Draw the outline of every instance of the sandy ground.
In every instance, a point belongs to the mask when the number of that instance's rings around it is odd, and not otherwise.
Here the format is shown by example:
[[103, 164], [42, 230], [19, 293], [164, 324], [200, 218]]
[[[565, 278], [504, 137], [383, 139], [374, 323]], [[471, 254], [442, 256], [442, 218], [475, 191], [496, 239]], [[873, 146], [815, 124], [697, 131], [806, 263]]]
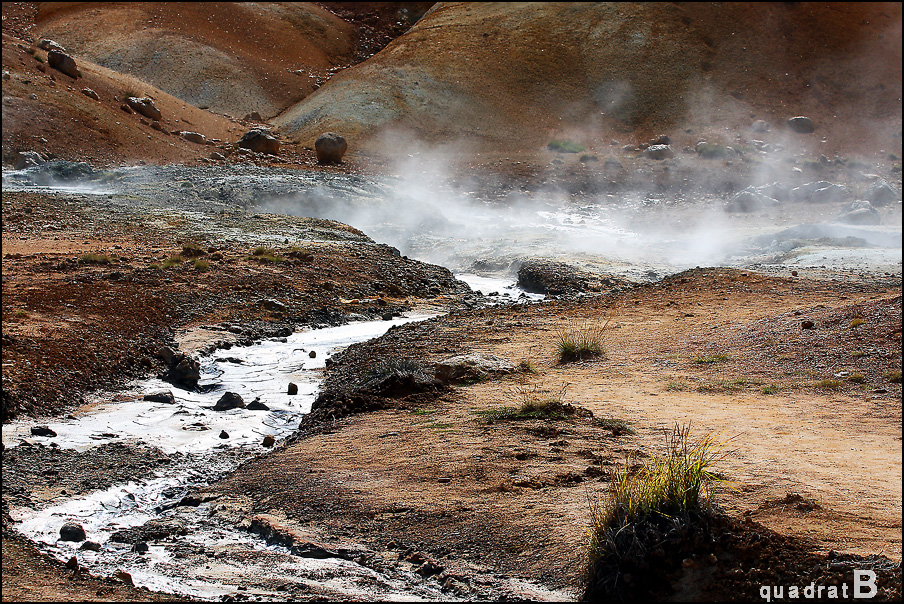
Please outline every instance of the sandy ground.
[[[661, 451], [674, 424], [690, 424], [698, 437], [713, 431], [728, 441], [729, 453], [719, 466], [733, 486], [718, 498], [730, 515], [750, 518], [771, 529], [808, 540], [816, 549], [901, 557], [900, 381], [882, 376], [900, 366], [900, 285], [848, 286], [717, 270], [701, 271], [620, 295], [609, 303], [553, 304], [456, 316], [429, 329], [413, 326], [385, 346], [415, 357], [437, 358], [453, 340], [455, 352], [474, 350], [530, 363], [537, 370], [466, 386], [432, 400], [346, 418], [325, 433], [308, 436], [265, 459], [251, 463], [212, 491], [236, 495], [245, 513], [284, 512], [292, 521], [387, 548], [430, 552], [450, 568], [486, 565], [559, 587], [575, 588], [589, 520], [588, 500], [603, 495], [611, 466]], [[529, 396], [553, 397], [591, 411], [597, 419], [626, 421], [636, 434], [620, 434], [587, 419], [483, 423], [485, 411], [519, 404]], [[610, 316], [604, 359], [561, 365], [554, 353], [557, 331]], [[846, 367], [867, 376], [863, 382], [842, 381], [830, 391], [815, 385]], [[871, 326], [859, 333], [848, 327], [852, 316], [870, 317]], [[820, 316], [815, 332], [800, 330], [801, 318]], [[711, 364], [696, 360], [719, 354], [728, 358]], [[811, 504], [795, 507], [798, 496]]]

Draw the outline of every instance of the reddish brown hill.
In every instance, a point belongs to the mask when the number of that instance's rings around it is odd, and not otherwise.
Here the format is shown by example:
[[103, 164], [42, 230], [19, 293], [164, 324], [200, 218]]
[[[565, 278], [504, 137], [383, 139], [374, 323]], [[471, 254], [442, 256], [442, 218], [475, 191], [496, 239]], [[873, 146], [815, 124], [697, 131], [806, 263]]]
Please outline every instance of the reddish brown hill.
[[537, 148], [556, 137], [569, 137], [587, 143], [628, 131], [640, 137], [667, 129], [692, 129], [696, 135], [746, 127], [759, 118], [781, 126], [788, 117], [804, 114], [813, 117], [829, 146], [880, 147], [901, 131], [901, 7], [899, 3], [442, 3], [371, 59], [344, 72], [276, 120], [303, 142], [330, 128], [356, 136], [369, 136], [391, 127], [402, 128], [434, 141], [462, 140], [497, 149]]
[[327, 10], [309, 3], [233, 3], [221, 2], [187, 3], [124, 2], [118, 3], [51, 2], [40, 4], [35, 20], [34, 36], [51, 38], [77, 55], [119, 72], [128, 73], [196, 106], [239, 117], [256, 110], [266, 119], [303, 98], [331, 75], [330, 70], [347, 66], [355, 55], [355, 28]]

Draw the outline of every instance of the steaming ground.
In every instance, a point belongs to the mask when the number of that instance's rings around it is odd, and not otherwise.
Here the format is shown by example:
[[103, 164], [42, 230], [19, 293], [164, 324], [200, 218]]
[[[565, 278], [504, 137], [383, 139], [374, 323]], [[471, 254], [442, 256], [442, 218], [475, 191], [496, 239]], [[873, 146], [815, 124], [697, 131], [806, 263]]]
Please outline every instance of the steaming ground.
[[341, 221], [399, 249], [402, 254], [464, 273], [486, 277], [512, 278], [524, 258], [551, 258], [636, 281], [650, 281], [696, 266], [748, 267], [772, 273], [813, 270], [856, 274], [901, 273], [901, 202], [886, 208], [880, 225], [844, 225], [834, 220], [850, 201], [827, 204], [783, 203], [750, 213], [725, 212], [730, 193], [681, 190], [670, 193], [624, 191], [616, 193], [576, 194], [548, 185], [513, 191], [474, 181], [455, 181], [436, 168], [410, 168], [404, 176], [364, 176], [334, 173], [317, 173], [249, 166], [197, 167], [125, 167], [79, 180], [58, 180], [39, 169], [3, 172], [4, 190], [30, 189], [99, 196], [155, 209], [245, 211], [317, 217]]

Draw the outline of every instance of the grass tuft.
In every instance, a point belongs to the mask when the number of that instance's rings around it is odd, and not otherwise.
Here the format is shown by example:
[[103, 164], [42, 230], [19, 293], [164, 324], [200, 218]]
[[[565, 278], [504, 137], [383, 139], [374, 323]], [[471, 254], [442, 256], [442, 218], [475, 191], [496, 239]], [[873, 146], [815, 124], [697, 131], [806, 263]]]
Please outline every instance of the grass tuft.
[[814, 387], [818, 389], [835, 390], [842, 388], [842, 381], [835, 379], [825, 379], [819, 381], [814, 384]]
[[173, 255], [166, 259], [162, 264], [162, 268], [166, 269], [171, 268], [182, 263], [185, 259], [180, 255]]
[[690, 426], [676, 426], [667, 438], [666, 452], [661, 456], [653, 456], [640, 466], [632, 464], [630, 459], [622, 466], [613, 471], [608, 492], [605, 497], [590, 502], [591, 522], [588, 532], [588, 543], [585, 573], [587, 584], [585, 599], [601, 599], [594, 596], [618, 594], [626, 580], [626, 569], [643, 562], [649, 550], [662, 541], [663, 534], [678, 525], [687, 526], [700, 517], [711, 513], [715, 493], [726, 480], [714, 471], [713, 466], [725, 457], [727, 441], [720, 442], [710, 433], [697, 442], [690, 442]]
[[89, 264], [109, 264], [112, 262], [111, 258], [104, 254], [92, 253], [86, 253], [79, 258], [79, 262]]
[[865, 319], [861, 318], [855, 318], [850, 322], [849, 327], [851, 328], [855, 328], [868, 322]]
[[548, 143], [547, 148], [552, 151], [563, 153], [579, 153], [585, 150], [585, 147], [572, 141], [566, 140], [555, 140]]
[[604, 344], [605, 332], [609, 322], [608, 319], [603, 323], [588, 322], [580, 323], [572, 323], [559, 331], [556, 337], [556, 345], [557, 355], [560, 363], [566, 363], [605, 356], [605, 349]]
[[900, 370], [893, 370], [891, 371], [887, 371], [883, 373], [883, 378], [892, 383], [902, 383], [902, 375]]
[[210, 268], [210, 264], [208, 260], [201, 258], [196, 258], [193, 263], [194, 269], [199, 272], [207, 272]]
[[251, 255], [248, 259], [263, 263], [266, 262], [284, 262], [286, 259], [280, 256], [270, 248], [260, 246], [251, 251]]

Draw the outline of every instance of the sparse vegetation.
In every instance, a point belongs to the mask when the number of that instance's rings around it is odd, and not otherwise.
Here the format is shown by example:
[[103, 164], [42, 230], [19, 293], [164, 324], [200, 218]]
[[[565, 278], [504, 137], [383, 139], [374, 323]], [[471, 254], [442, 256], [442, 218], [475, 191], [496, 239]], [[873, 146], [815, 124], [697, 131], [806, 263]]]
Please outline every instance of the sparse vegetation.
[[902, 379], [901, 372], [900, 370], [895, 370], [891, 371], [887, 371], [883, 373], [883, 378], [888, 381], [892, 383], [901, 383]]
[[286, 259], [280, 256], [270, 248], [260, 246], [251, 251], [251, 255], [248, 259], [263, 263], [266, 262], [284, 262]]
[[696, 151], [702, 158], [709, 159], [721, 159], [728, 156], [728, 150], [726, 146], [720, 144], [704, 142], [696, 145]]
[[94, 253], [86, 253], [79, 258], [79, 262], [87, 264], [110, 264], [113, 260], [105, 254]]
[[13, 314], [15, 318], [24, 318], [28, 317], [28, 313], [26, 310], [22, 309], [16, 309]]
[[686, 391], [690, 389], [689, 384], [683, 381], [675, 380], [670, 380], [666, 385], [666, 390], [674, 392], [679, 391]]
[[713, 465], [725, 457], [726, 442], [719, 442], [712, 433], [695, 443], [690, 442], [690, 426], [676, 426], [668, 438], [666, 453], [661, 456], [653, 456], [638, 468], [629, 458], [624, 465], [614, 470], [607, 495], [591, 503], [591, 521], [585, 573], [587, 585], [584, 600], [607, 599], [621, 590], [631, 568], [644, 562], [649, 551], [661, 542], [664, 535], [679, 528], [687, 529], [702, 517], [711, 514], [714, 497], [719, 486], [725, 483], [725, 479], [714, 471]]
[[196, 258], [193, 263], [194, 269], [199, 272], [207, 272], [210, 268], [210, 264], [208, 260], [201, 258]]
[[513, 421], [535, 419], [559, 419], [567, 416], [582, 415], [589, 415], [588, 411], [563, 402], [568, 384], [564, 384], [558, 391], [553, 391], [542, 389], [537, 386], [525, 386], [515, 389], [514, 396], [521, 399], [521, 405], [517, 407], [505, 407], [483, 410], [474, 410], [475, 414], [479, 415], [481, 423], [494, 423], [502, 421]]
[[861, 318], [855, 318], [850, 322], [849, 327], [851, 328], [855, 328], [866, 323], [867, 322], [865, 319]]
[[518, 370], [524, 373], [534, 374], [538, 373], [536, 366], [530, 359], [524, 359], [520, 361], [518, 366]]
[[761, 388], [761, 393], [766, 395], [770, 395], [778, 393], [782, 388], [781, 386], [774, 384], [769, 384]]
[[730, 357], [724, 354], [717, 354], [700, 357], [694, 359], [694, 363], [699, 364], [712, 364], [727, 361]]
[[589, 322], [577, 324], [573, 323], [559, 331], [556, 338], [557, 355], [560, 363], [579, 361], [595, 357], [605, 356], [604, 340], [605, 330], [609, 322], [608, 318], [604, 324]]
[[706, 393], [726, 392], [733, 391], [738, 391], [743, 389], [750, 385], [757, 385], [757, 382], [750, 380], [739, 378], [740, 379], [728, 380], [721, 380], [716, 382], [703, 384], [697, 387], [697, 392]]
[[183, 245], [181, 255], [185, 258], [195, 258], [207, 255], [207, 253], [200, 245], [193, 243], [188, 243]]
[[585, 147], [572, 141], [566, 140], [555, 140], [548, 143], [547, 147], [549, 150], [561, 153], [579, 153], [584, 151]]
[[842, 384], [841, 380], [833, 379], [825, 379], [815, 382], [814, 387], [818, 389], [832, 390], [836, 390], [841, 388]]
[[184, 258], [180, 255], [173, 255], [166, 259], [163, 263], [162, 268], [166, 269], [171, 268], [184, 262]]

